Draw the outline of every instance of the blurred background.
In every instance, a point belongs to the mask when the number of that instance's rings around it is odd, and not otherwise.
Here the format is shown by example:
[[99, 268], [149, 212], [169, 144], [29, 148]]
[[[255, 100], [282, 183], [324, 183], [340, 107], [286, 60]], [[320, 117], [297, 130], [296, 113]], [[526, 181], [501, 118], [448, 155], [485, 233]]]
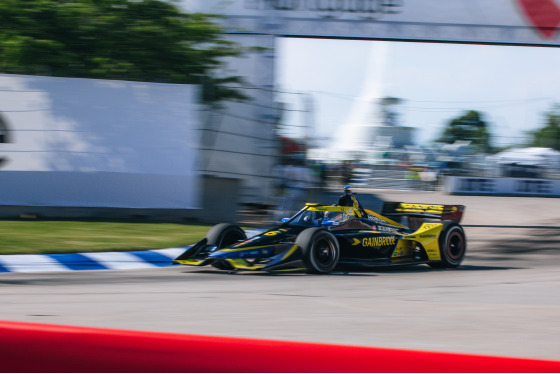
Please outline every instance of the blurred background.
[[[0, 7], [0, 272], [2, 276], [2, 319], [8, 320], [239, 337], [250, 337], [552, 359], [560, 358], [558, 243], [560, 239], [558, 200], [560, 196], [560, 0], [1, 0]], [[304, 202], [334, 204], [348, 184], [366, 209], [378, 210], [386, 201], [464, 205], [468, 247], [467, 259], [456, 272], [422, 266], [337, 273], [327, 277], [298, 274], [218, 273], [207, 269], [170, 266], [172, 259], [205, 236], [213, 223], [237, 222], [251, 234], [299, 209]]]
[[267, 1], [263, 0], [211, 1], [27, 1], [10, 0], [0, 3], [0, 179], [0, 216], [86, 217], [90, 216], [167, 218], [173, 220], [268, 222], [290, 214], [307, 201], [322, 202], [347, 184], [360, 189], [422, 190], [456, 194], [483, 194], [525, 196], [560, 196], [560, 91], [556, 83], [560, 77], [557, 26], [560, 21], [560, 8], [554, 2], [452, 0], [444, 3], [433, 1]]

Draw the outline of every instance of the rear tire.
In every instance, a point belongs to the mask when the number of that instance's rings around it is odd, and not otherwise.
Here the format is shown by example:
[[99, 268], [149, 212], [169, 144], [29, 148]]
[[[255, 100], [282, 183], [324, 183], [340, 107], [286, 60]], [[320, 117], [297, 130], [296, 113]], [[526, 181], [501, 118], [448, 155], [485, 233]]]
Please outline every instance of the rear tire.
[[464, 231], [461, 226], [455, 223], [447, 222], [449, 223], [445, 223], [439, 238], [439, 242], [441, 262], [431, 263], [429, 265], [435, 268], [455, 268], [460, 265], [465, 255], [467, 246]]
[[302, 249], [303, 261], [305, 265], [307, 273], [322, 274], [328, 273], [336, 267], [340, 254], [340, 249], [338, 241], [334, 235], [323, 229], [319, 228], [309, 228], [300, 233], [296, 239], [296, 244]]
[[239, 241], [246, 240], [247, 238], [246, 234], [239, 226], [231, 224], [226, 223], [222, 223], [212, 227], [208, 232], [206, 236], [208, 246], [209, 245], [216, 245], [220, 249], [230, 246], [234, 244]]

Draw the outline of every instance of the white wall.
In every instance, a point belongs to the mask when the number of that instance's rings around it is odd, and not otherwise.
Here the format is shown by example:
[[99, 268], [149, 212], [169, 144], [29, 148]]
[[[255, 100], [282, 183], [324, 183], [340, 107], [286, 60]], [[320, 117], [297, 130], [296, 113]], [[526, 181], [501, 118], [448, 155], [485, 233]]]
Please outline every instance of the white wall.
[[67, 206], [123, 207], [128, 208], [198, 208], [201, 201], [198, 176], [198, 158], [200, 111], [196, 101], [198, 90], [197, 86], [33, 76], [0, 75], [0, 115], [8, 128], [10, 143], [0, 143], [0, 158], [7, 158], [0, 168], [0, 205]]

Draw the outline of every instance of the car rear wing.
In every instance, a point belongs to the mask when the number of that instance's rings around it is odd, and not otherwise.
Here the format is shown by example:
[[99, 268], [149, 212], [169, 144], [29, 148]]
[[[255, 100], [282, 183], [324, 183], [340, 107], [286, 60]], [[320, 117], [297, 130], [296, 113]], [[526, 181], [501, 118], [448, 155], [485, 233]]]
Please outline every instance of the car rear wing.
[[401, 216], [423, 218], [428, 218], [459, 223], [466, 207], [462, 205], [449, 205], [427, 204], [415, 203], [393, 202], [385, 202], [383, 205], [381, 214], [388, 217], [396, 217]]

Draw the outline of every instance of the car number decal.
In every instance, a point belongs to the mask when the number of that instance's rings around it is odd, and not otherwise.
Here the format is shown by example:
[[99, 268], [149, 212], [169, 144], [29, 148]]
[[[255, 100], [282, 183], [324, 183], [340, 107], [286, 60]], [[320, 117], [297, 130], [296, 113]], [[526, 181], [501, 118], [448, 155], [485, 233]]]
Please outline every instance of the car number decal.
[[284, 232], [285, 232], [289, 231], [285, 229], [280, 229], [276, 231], [273, 231], [265, 232], [264, 235], [269, 236], [275, 236]]

